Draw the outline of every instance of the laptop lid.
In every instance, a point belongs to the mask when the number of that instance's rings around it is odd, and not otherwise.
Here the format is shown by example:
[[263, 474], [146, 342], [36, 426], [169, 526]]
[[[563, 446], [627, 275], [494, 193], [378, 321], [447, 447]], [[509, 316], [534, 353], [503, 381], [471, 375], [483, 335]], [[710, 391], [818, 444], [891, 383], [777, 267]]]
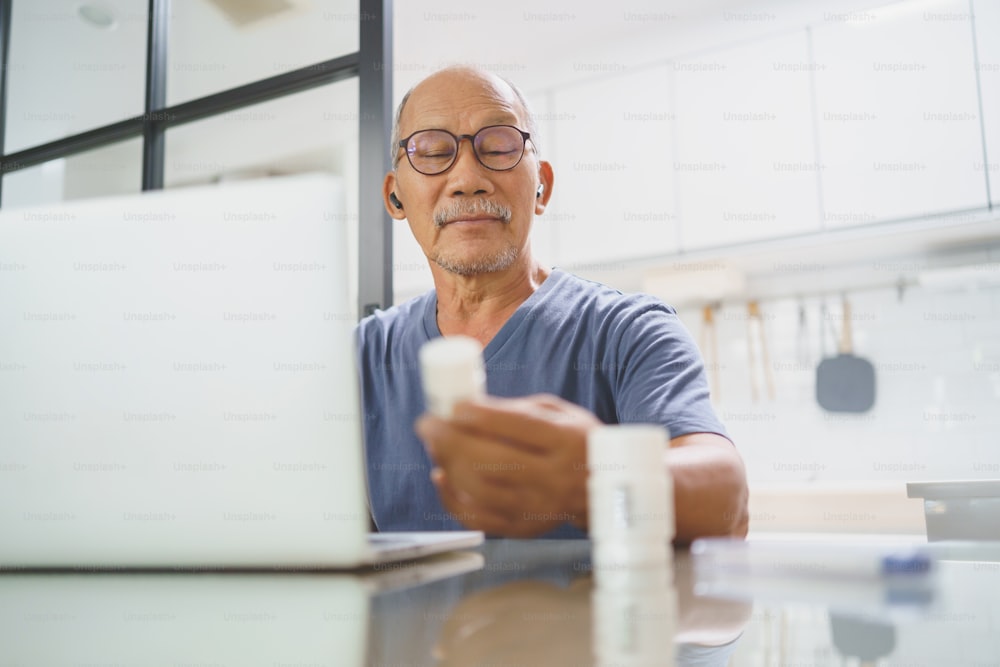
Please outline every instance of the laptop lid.
[[353, 331], [356, 319], [348, 300], [347, 236], [341, 183], [332, 177], [312, 175], [86, 201], [0, 213], [0, 566], [188, 567], [349, 566], [367, 559], [367, 513]]

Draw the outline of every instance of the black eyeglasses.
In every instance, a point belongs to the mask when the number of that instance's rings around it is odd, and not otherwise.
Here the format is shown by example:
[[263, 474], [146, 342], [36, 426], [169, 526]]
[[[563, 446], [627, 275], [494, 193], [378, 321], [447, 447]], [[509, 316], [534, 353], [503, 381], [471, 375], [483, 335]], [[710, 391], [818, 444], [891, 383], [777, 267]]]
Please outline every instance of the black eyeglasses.
[[457, 136], [448, 131], [440, 129], [430, 129], [417, 131], [405, 139], [400, 140], [398, 146], [404, 149], [411, 166], [418, 172], [425, 175], [436, 175], [448, 170], [457, 159], [459, 143], [463, 139], [469, 139], [476, 157], [480, 164], [491, 170], [502, 171], [513, 169], [523, 157], [526, 141], [530, 138], [530, 134], [510, 125], [495, 125], [481, 128], [473, 135], [466, 134]]

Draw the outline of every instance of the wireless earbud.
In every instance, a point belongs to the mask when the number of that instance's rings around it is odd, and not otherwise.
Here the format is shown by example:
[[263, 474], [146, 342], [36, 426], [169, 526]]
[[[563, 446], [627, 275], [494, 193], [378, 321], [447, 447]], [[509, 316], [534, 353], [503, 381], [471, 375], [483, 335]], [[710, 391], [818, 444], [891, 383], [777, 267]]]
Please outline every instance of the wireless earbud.
[[539, 185], [536, 192], [536, 198], [541, 197], [544, 192], [545, 188], [544, 184], [539, 184]]
[[403, 205], [394, 192], [390, 192], [389, 199], [393, 206], [398, 209], [403, 209]]

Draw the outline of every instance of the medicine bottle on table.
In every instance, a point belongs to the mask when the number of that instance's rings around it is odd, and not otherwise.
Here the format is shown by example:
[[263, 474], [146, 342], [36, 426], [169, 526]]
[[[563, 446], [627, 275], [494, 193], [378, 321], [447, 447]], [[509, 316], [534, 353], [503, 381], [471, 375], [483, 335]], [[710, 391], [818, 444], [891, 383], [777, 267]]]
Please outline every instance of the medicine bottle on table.
[[636, 425], [601, 426], [588, 434], [588, 498], [594, 584], [592, 595], [594, 664], [636, 667], [674, 667], [677, 618], [677, 595], [673, 583], [672, 542], [675, 532], [672, 481], [666, 468], [665, 457], [669, 444], [669, 432], [661, 425]]
[[593, 545], [594, 569], [667, 564], [671, 563], [672, 553], [671, 542], [675, 533], [672, 481], [665, 467], [665, 457], [669, 444], [669, 432], [664, 426], [643, 424], [602, 426], [592, 430], [588, 436], [588, 494], [590, 534]]

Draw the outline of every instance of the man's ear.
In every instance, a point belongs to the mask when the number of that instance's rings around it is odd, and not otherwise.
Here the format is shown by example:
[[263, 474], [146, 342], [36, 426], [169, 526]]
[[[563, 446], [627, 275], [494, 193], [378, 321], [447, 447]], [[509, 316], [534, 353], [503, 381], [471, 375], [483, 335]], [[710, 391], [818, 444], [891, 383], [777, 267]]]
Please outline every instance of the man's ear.
[[535, 204], [535, 215], [542, 215], [552, 194], [554, 182], [554, 176], [551, 164], [546, 161], [539, 162], [539, 182]]
[[396, 179], [395, 172], [388, 172], [385, 177], [383, 185], [383, 202], [386, 210], [393, 219], [400, 220], [406, 219], [406, 215], [399, 195], [396, 191], [397, 184]]

